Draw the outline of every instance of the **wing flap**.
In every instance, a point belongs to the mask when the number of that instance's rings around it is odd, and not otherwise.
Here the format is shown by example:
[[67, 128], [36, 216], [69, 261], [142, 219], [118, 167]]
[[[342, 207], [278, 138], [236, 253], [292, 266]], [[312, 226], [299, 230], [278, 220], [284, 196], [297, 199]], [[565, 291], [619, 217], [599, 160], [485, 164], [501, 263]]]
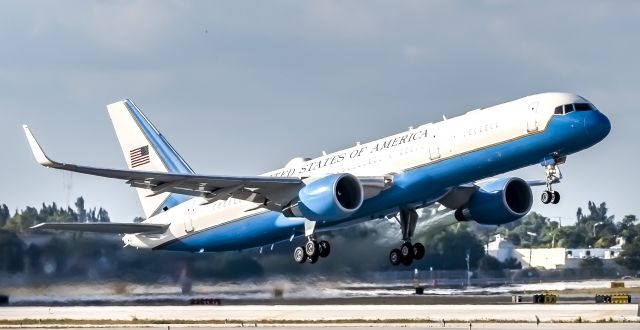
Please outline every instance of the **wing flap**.
[[135, 223], [79, 223], [67, 222], [65, 223], [41, 223], [30, 228], [33, 229], [45, 229], [71, 231], [103, 233], [120, 234], [137, 234], [141, 233], [148, 234], [156, 234], [165, 232], [169, 225]]

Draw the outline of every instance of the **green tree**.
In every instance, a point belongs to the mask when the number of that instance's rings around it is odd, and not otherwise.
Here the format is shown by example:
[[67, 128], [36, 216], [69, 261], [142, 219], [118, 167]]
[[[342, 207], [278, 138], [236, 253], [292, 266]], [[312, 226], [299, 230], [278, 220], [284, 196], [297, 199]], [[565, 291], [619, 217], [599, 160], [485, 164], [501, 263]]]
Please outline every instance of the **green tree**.
[[515, 258], [514, 257], [510, 257], [506, 259], [505, 260], [502, 264], [503, 264], [503, 268], [508, 269], [521, 269], [522, 267], [521, 263]]
[[95, 219], [99, 222], [110, 222], [110, 218], [108, 212], [104, 209], [99, 207], [97, 219]]
[[618, 235], [624, 239], [626, 243], [631, 243], [636, 237], [640, 236], [640, 223], [635, 215], [626, 215], [618, 225]]
[[640, 270], [640, 238], [636, 238], [633, 242], [625, 244], [622, 251], [616, 259], [616, 263], [625, 267], [631, 270]]
[[85, 208], [85, 202], [83, 197], [78, 197], [75, 203], [76, 208], [77, 212], [77, 222], [86, 222], [90, 219], [87, 218], [87, 212]]
[[24, 271], [24, 260], [23, 256], [24, 252], [24, 247], [22, 242], [15, 233], [4, 230], [0, 230], [0, 271], [11, 273], [19, 273]]
[[426, 262], [426, 266], [444, 270], [455, 270], [466, 269], [467, 266], [466, 257], [468, 251], [470, 258], [470, 268], [476, 268], [479, 260], [485, 255], [484, 246], [477, 236], [468, 229], [468, 225], [460, 223], [451, 226], [443, 230], [436, 233], [428, 233], [426, 239], [421, 239], [420, 241], [426, 242], [426, 249], [427, 253], [425, 257]]
[[481, 271], [499, 271], [503, 269], [503, 265], [499, 260], [492, 256], [488, 255], [485, 255], [479, 260], [478, 265], [478, 269]]
[[2, 204], [2, 206], [0, 206], [0, 228], [4, 227], [7, 221], [10, 217], [10, 212], [6, 204]]

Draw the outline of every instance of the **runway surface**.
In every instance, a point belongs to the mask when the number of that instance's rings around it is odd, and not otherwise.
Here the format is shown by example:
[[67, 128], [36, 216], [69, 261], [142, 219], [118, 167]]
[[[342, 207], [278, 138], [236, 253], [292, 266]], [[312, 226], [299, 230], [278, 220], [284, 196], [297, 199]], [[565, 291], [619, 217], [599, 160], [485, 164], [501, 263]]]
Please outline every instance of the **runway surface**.
[[93, 306], [71, 307], [0, 307], [0, 321], [9, 322], [24, 320], [43, 320], [49, 324], [59, 320], [88, 321], [85, 323], [100, 324], [99, 320], [111, 320], [126, 323], [139, 323], [147, 321], [174, 323], [221, 323], [227, 322], [264, 323], [281, 323], [304, 322], [334, 323], [338, 322], [363, 323], [378, 322], [403, 323], [452, 321], [495, 322], [536, 322], [536, 317], [542, 322], [574, 322], [578, 320], [585, 322], [640, 322], [637, 304], [606, 305], [602, 304], [561, 304], [555, 305], [516, 304], [512, 305], [311, 305], [299, 306], [293, 305], [281, 306]]
[[[526, 324], [500, 323], [489, 324], [485, 323], [477, 323], [472, 325], [471, 329], [496, 330], [514, 329], [515, 330], [584, 330], [634, 330], [638, 329], [638, 324], [623, 323], [583, 323], [579, 324], [571, 323], [540, 324], [530, 323]], [[456, 323], [443, 326], [440, 324], [395, 324], [391, 325], [381, 324], [345, 326], [340, 325], [334, 326], [319, 326], [316, 324], [312, 324], [297, 326], [277, 326], [278, 329], [287, 330], [306, 330], [321, 327], [329, 328], [332, 330], [342, 330], [389, 329], [403, 328], [428, 329], [469, 329], [469, 323]], [[189, 330], [194, 328], [187, 326], [168, 326], [163, 326], [108, 328], [114, 330], [131, 330], [135, 329], [158, 330]], [[198, 329], [221, 329], [242, 327], [240, 325], [229, 325], [225, 326], [197, 326]], [[47, 330], [51, 328], [29, 328], [32, 330]], [[274, 328], [274, 326], [261, 326], [257, 328]], [[83, 327], [83, 329], [105, 329], [101, 328]], [[249, 324], [244, 327], [252, 327]]]

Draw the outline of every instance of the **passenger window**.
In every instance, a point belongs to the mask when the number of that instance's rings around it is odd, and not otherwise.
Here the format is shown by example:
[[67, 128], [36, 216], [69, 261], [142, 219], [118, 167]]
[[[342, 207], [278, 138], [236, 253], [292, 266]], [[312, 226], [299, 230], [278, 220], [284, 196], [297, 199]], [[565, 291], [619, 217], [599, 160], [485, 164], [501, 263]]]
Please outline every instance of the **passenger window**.
[[574, 105], [576, 111], [586, 111], [595, 110], [593, 106], [591, 104], [587, 103], [578, 103]]
[[554, 114], [558, 115], [562, 115], [564, 114], [563, 111], [563, 106], [559, 106], [555, 108]]
[[567, 114], [574, 111], [574, 107], [573, 104], [566, 104], [568, 105], [564, 105], [564, 110], [565, 114]]

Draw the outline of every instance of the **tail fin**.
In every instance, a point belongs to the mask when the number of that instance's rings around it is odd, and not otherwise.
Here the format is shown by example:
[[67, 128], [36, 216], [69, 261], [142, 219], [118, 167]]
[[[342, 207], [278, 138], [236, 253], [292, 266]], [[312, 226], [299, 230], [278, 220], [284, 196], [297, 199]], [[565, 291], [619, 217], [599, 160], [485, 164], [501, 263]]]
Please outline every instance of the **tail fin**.
[[[131, 100], [126, 99], [106, 106], [110, 116], [129, 169], [174, 173], [194, 174], [194, 172], [184, 160]], [[179, 204], [189, 199], [189, 196], [167, 193], [151, 196], [148, 190], [137, 188], [137, 192], [145, 214], [148, 218]]]

